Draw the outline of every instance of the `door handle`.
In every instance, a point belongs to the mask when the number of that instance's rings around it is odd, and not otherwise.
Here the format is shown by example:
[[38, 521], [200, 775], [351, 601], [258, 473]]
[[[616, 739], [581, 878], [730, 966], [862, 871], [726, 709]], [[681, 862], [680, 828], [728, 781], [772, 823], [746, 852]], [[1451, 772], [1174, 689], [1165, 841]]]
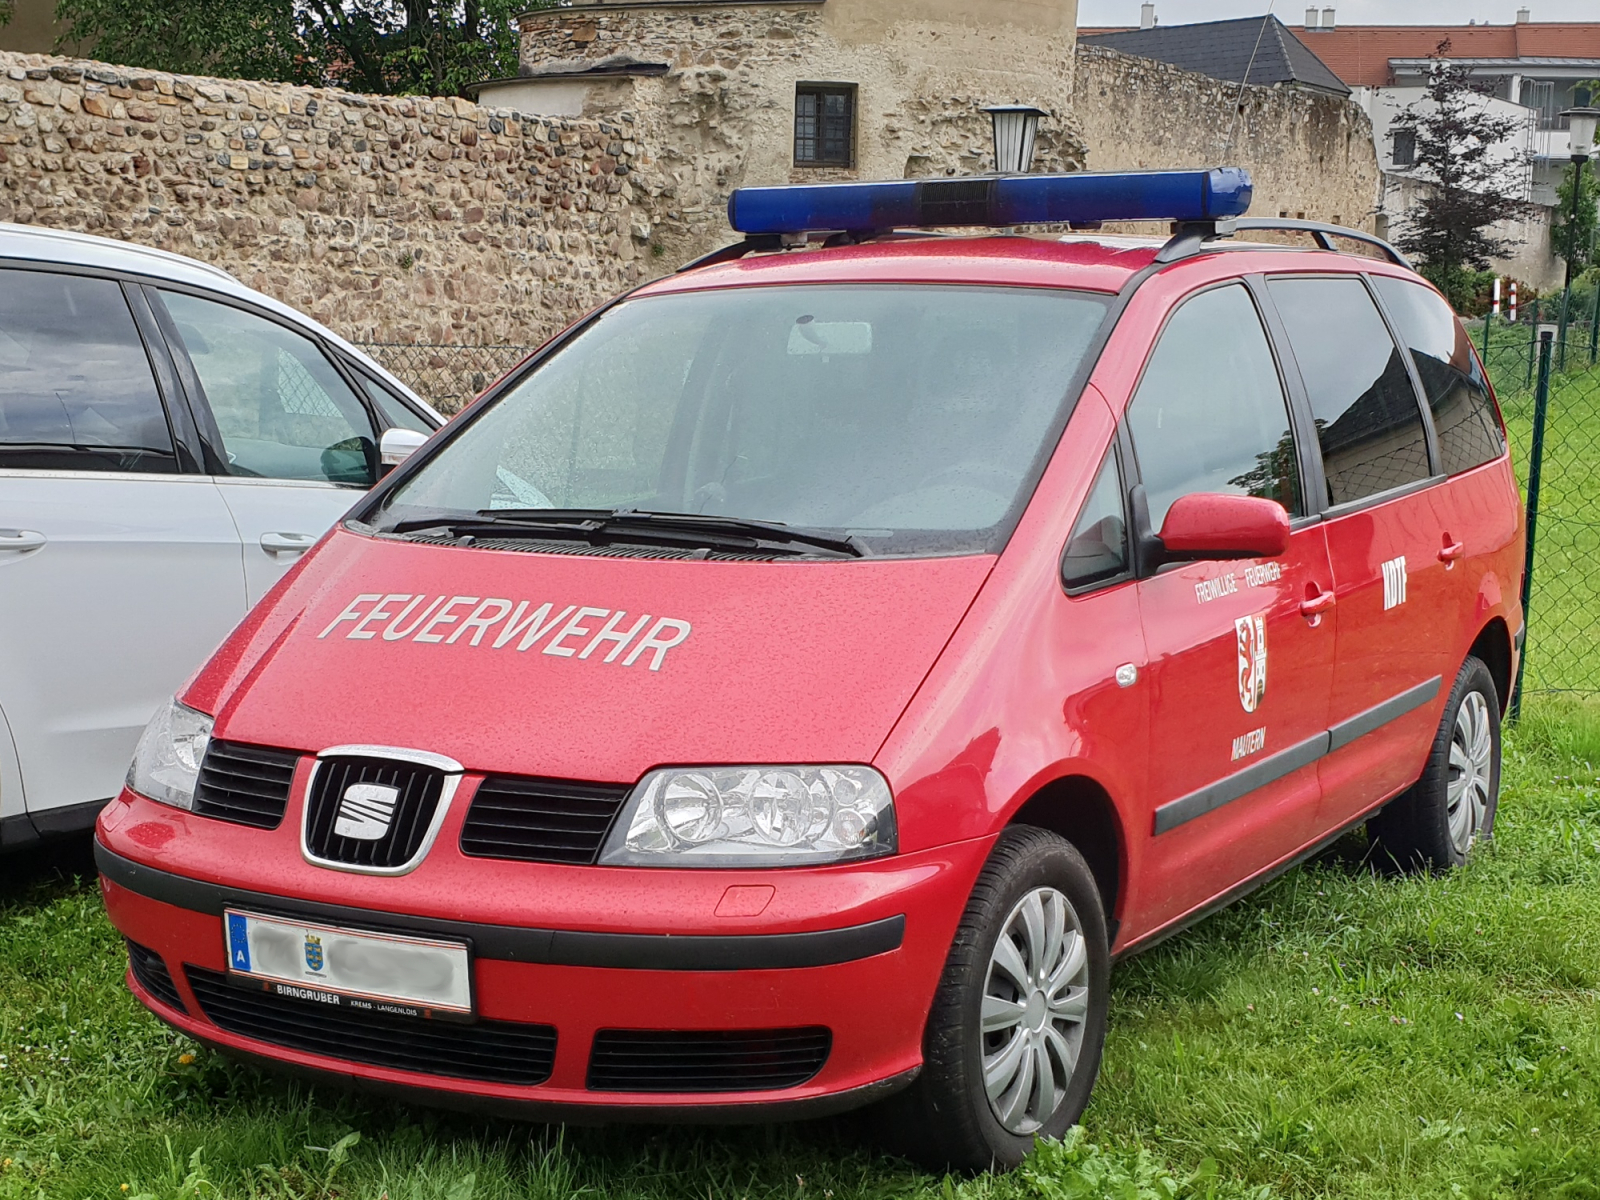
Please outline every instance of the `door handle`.
[[1333, 608], [1336, 603], [1336, 593], [1332, 590], [1320, 591], [1316, 596], [1308, 598], [1301, 603], [1300, 608], [1301, 615], [1309, 619], [1314, 619], [1318, 618]]
[[0, 551], [13, 551], [17, 552], [34, 550], [42, 547], [49, 541], [45, 535], [37, 531], [14, 529], [0, 529]]
[[1456, 541], [1443, 546], [1438, 553], [1438, 560], [1449, 566], [1464, 555], [1464, 543]]
[[260, 536], [260, 544], [263, 550], [270, 554], [287, 553], [302, 553], [312, 547], [317, 540], [315, 535], [300, 533], [269, 532]]

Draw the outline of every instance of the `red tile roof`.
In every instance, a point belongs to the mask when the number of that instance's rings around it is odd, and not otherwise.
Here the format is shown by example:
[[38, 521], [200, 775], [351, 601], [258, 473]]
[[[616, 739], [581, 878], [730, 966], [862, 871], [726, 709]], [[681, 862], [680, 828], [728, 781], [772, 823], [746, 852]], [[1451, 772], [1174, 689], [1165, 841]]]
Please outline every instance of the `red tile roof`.
[[1332, 30], [1309, 31], [1289, 27], [1347, 86], [1385, 86], [1391, 83], [1389, 60], [1397, 58], [1425, 58], [1433, 55], [1440, 42], [1449, 39], [1448, 58], [1563, 58], [1600, 59], [1600, 23], [1528, 23], [1506, 25], [1442, 26], [1342, 26]]

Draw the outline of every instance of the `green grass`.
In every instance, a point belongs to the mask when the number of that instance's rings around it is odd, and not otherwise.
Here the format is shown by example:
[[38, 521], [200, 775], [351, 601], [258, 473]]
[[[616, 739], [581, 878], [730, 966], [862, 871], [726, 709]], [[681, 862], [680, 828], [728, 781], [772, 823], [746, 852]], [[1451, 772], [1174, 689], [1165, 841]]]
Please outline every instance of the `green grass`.
[[1538, 696], [1510, 741], [1498, 837], [1467, 869], [1448, 878], [1387, 879], [1364, 870], [1357, 841], [1117, 970], [1105, 1068], [1081, 1136], [1008, 1178], [938, 1180], [871, 1153], [852, 1120], [741, 1130], [630, 1128], [560, 1130], [452, 1116], [304, 1085], [233, 1064], [165, 1030], [124, 992], [122, 952], [79, 855], [53, 867], [7, 860], [0, 890], [0, 1163], [0, 1197], [335, 1197], [370, 1199], [611, 1196], [644, 1200], [853, 1200], [858, 1197], [925, 1196], [938, 1200], [1063, 1200], [1078, 1196], [1600, 1197], [1600, 759], [1600, 706]]

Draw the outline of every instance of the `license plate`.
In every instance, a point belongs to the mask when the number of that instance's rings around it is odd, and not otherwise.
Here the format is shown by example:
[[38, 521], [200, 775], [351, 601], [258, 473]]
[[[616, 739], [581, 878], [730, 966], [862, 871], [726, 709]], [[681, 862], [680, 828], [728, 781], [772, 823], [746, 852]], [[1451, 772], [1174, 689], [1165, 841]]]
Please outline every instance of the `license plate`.
[[231, 979], [286, 997], [356, 1011], [416, 1017], [466, 1018], [473, 1013], [469, 949], [464, 943], [344, 929], [229, 909], [224, 912], [225, 945]]

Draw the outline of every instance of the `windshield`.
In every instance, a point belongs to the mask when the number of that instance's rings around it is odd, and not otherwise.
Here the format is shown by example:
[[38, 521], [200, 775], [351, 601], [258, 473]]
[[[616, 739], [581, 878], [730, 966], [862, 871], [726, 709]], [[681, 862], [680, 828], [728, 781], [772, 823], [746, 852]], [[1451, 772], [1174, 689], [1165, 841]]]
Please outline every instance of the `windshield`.
[[696, 514], [831, 532], [874, 555], [970, 553], [998, 549], [1053, 443], [1069, 388], [1110, 302], [1107, 296], [1057, 290], [993, 287], [805, 285], [701, 291], [628, 301], [608, 311], [523, 377], [384, 500], [373, 522], [380, 531], [432, 517], [535, 517], [543, 510]]

